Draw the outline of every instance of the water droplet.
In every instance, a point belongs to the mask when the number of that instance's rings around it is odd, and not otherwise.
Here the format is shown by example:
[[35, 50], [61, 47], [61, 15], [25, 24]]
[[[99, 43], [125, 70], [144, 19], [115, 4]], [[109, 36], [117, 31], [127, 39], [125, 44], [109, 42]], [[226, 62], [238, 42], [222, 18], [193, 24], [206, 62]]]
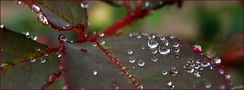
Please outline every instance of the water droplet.
[[171, 35], [169, 36], [171, 40], [172, 39], [176, 38], [176, 36]]
[[211, 86], [211, 84], [210, 83], [206, 83], [205, 86], [205, 88], [210, 88]]
[[137, 35], [137, 39], [140, 39], [142, 37], [139, 33], [139, 35]]
[[143, 50], [146, 48], [143, 46], [140, 48]]
[[106, 43], [106, 42], [102, 40], [101, 42], [100, 40], [100, 44], [103, 45]]
[[139, 85], [138, 84], [137, 89], [143, 89], [143, 85]]
[[115, 81], [112, 82], [112, 87], [115, 89], [119, 89], [119, 86], [117, 82]]
[[180, 44], [176, 42], [173, 44], [173, 47], [177, 48], [177, 46], [178, 48]]
[[156, 37], [154, 33], [153, 35], [152, 33], [148, 35], [148, 39], [154, 39]]
[[193, 51], [197, 53], [203, 52], [202, 51], [202, 49], [200, 45], [194, 45], [193, 47]]
[[133, 37], [133, 34], [131, 33], [130, 32], [129, 37]]
[[165, 71], [161, 73], [164, 75], [168, 75], [166, 74], [169, 72]]
[[47, 57], [49, 54], [47, 53], [43, 56]]
[[164, 46], [161, 46], [159, 49], [159, 53], [165, 55], [169, 53], [170, 53], [170, 49]]
[[94, 47], [98, 46], [96, 45], [98, 44], [94, 42], [92, 43]]
[[60, 52], [58, 55], [58, 57], [59, 59], [62, 55]]
[[139, 64], [137, 65], [141, 67], [145, 65], [145, 61], [141, 59], [139, 59], [137, 64]]
[[158, 60], [158, 58], [154, 56], [154, 57], [151, 58], [152, 62], [157, 62]]
[[33, 40], [37, 40], [37, 38], [39, 37], [35, 36], [34, 35]]
[[0, 67], [3, 67], [9, 65], [4, 63], [3, 64], [2, 63]]
[[40, 48], [36, 48], [35, 51], [40, 52], [42, 50]]
[[179, 53], [180, 51], [180, 49], [179, 48], [175, 48], [175, 53]]
[[4, 24], [1, 24], [0, 27], [1, 29], [4, 28]]
[[129, 62], [131, 63], [135, 63], [135, 58], [131, 57], [129, 57]]
[[230, 79], [231, 76], [227, 74], [226, 76], [225, 74], [226, 79]]
[[100, 33], [99, 35], [100, 37], [104, 37], [104, 33]]
[[165, 46], [168, 46], [169, 44], [168, 40], [166, 39], [165, 38], [165, 37], [159, 39], [162, 41], [160, 43]]
[[168, 86], [172, 86], [173, 85], [172, 81], [166, 81], [166, 85]]
[[215, 57], [214, 59], [213, 57], [213, 63], [216, 64], [220, 64], [221, 63], [221, 59], [219, 57]]
[[198, 73], [200, 72], [195, 70], [193, 73], [196, 77], [201, 77], [200, 73]]
[[29, 62], [35, 62], [36, 60], [37, 59], [33, 59]]
[[157, 48], [153, 48], [149, 50], [153, 53], [151, 54], [157, 54], [158, 51]]
[[31, 33], [27, 32], [26, 31], [25, 36], [29, 36], [30, 34]]
[[148, 42], [148, 47], [152, 49], [152, 48], [156, 48], [158, 46], [158, 42], [154, 39], [149, 39]]
[[82, 2], [81, 2], [80, 6], [83, 8], [88, 8], [89, 4], [88, 6], [88, 2], [84, 1]]
[[178, 72], [177, 70], [173, 69], [170, 71], [170, 76], [174, 76], [173, 77], [177, 76]]
[[224, 74], [224, 70], [223, 69], [219, 69], [219, 73], [222, 74]]
[[41, 21], [43, 24], [48, 24], [48, 21], [46, 17], [42, 14], [38, 14], [38, 18], [40, 22]]
[[40, 12], [40, 7], [34, 4], [33, 3], [32, 8], [33, 10], [37, 12]]
[[202, 62], [201, 65], [202, 67], [206, 67], [210, 66], [210, 63], [208, 62]]
[[19, 5], [23, 2], [20, 1], [18, 1], [17, 4]]
[[134, 53], [133, 52], [132, 50], [128, 50], [128, 54], [130, 55]]
[[68, 23], [67, 25], [66, 25], [61, 28], [67, 30], [71, 29], [71, 27]]
[[93, 72], [94, 77], [95, 76], [99, 73], [95, 70]]
[[67, 41], [67, 39], [65, 35], [64, 34], [60, 34], [59, 36], [59, 40], [65, 42]]
[[47, 60], [43, 58], [41, 61], [41, 63], [45, 63], [46, 61]]
[[187, 71], [187, 73], [193, 73], [194, 72], [194, 68], [188, 68]]
[[178, 59], [180, 58], [180, 55], [179, 54], [175, 54], [175, 58]]
[[149, 7], [150, 3], [150, 2], [147, 1], [145, 4], [146, 7]]

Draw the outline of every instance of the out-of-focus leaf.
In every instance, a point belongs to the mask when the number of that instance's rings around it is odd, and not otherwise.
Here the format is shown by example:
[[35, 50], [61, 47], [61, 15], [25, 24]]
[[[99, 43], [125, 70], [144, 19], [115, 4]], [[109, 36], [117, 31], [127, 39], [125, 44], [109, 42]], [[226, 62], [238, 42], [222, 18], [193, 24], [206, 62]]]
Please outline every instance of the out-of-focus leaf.
[[[72, 27], [72, 26], [85, 27], [87, 26], [87, 12], [86, 10], [88, 6], [87, 2], [83, 1], [76, 0], [72, 1], [68, 1], [64, 0], [60, 1], [42, 0], [31, 0], [29, 1], [23, 0], [31, 9], [38, 13], [38, 15], [39, 19], [42, 23], [51, 25], [53, 28], [58, 29], [64, 29], [64, 30], [73, 28]], [[48, 20], [47, 21], [47, 22], [44, 21]]]
[[[137, 35], [133, 35], [129, 37], [117, 37], [107, 38], [100, 40], [101, 44], [104, 44], [103, 47], [108, 49], [111, 54], [119, 60], [122, 65], [126, 67], [129, 73], [137, 78], [139, 85], [143, 85], [144, 89], [165, 89], [174, 88], [178, 89], [189, 88], [203, 88], [229, 88], [229, 83], [225, 76], [224, 72], [217, 63], [219, 59], [210, 59], [203, 54], [194, 52], [193, 47], [183, 42], [176, 39], [172, 36], [165, 37], [156, 35], [139, 34]], [[96, 45], [91, 43], [75, 44], [70, 44], [66, 43], [66, 59], [65, 66], [67, 70], [65, 74], [66, 77], [71, 89], [80, 89], [78, 88], [92, 89], [96, 88], [103, 89], [113, 89], [111, 88], [130, 89], [135, 88], [126, 76], [125, 74], [121, 74], [120, 70], [116, 66]], [[81, 49], [88, 50], [85, 52]]]
[[57, 72], [58, 70], [58, 64], [59, 62], [56, 54], [50, 54], [47, 56], [31, 61], [19, 64], [13, 67], [11, 67], [11, 65], [31, 57], [47, 49], [47, 47], [38, 43], [37, 43], [23, 35], [16, 33], [6, 29], [7, 28], [1, 28], [0, 33], [0, 50], [1, 48], [0, 54], [0, 58], [1, 68], [2, 68], [8, 65], [7, 70], [4, 70], [0, 71], [1, 77], [1, 89], [40, 89], [47, 81], [49, 76], [53, 73]]

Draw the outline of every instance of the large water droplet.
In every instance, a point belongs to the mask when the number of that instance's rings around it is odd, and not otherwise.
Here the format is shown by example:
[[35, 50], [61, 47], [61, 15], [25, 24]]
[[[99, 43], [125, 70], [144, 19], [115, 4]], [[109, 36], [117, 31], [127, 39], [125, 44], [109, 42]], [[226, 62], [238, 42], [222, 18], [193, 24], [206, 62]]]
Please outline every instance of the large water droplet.
[[33, 10], [37, 12], [40, 12], [40, 7], [34, 4], [33, 3], [32, 8]]
[[129, 62], [131, 63], [135, 63], [135, 58], [131, 57], [129, 57]]
[[158, 58], [154, 56], [154, 57], [151, 58], [152, 62], [157, 62], [158, 60]]
[[82, 2], [81, 2], [80, 6], [83, 8], [88, 8], [89, 5], [88, 2], [84, 1]]
[[148, 42], [148, 47], [152, 49], [152, 48], [156, 48], [158, 46], [158, 42], [154, 39], [149, 39]]
[[128, 52], [129, 55], [133, 54], [133, 51], [129, 49]]
[[40, 22], [41, 21], [43, 24], [48, 24], [48, 21], [46, 17], [42, 14], [38, 14], [38, 18]]
[[94, 77], [95, 76], [99, 73], [95, 70], [91, 72], [93, 73]]
[[169, 53], [170, 53], [170, 49], [164, 46], [161, 46], [159, 49], [159, 53], [165, 55]]
[[139, 59], [137, 64], [139, 64], [137, 65], [141, 67], [145, 65], [145, 61], [141, 59]]
[[65, 42], [67, 41], [67, 39], [65, 35], [64, 34], [60, 34], [59, 36], [59, 40]]
[[220, 64], [221, 63], [221, 59], [219, 57], [215, 57], [214, 59], [213, 57], [213, 63], [216, 64]]

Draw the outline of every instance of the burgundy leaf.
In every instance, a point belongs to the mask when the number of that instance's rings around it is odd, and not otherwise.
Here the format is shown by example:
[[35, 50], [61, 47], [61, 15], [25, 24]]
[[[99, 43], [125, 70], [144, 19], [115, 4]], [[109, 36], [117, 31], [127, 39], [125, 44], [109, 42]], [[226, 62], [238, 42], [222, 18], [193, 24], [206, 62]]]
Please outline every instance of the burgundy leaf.
[[168, 88], [182, 89], [193, 88], [197, 89], [202, 88], [213, 88], [217, 89], [224, 88], [230, 88], [229, 85], [228, 76], [225, 75], [223, 68], [219, 67], [220, 59], [216, 58], [214, 59], [210, 59], [200, 52], [201, 53], [196, 53], [191, 45], [189, 45], [177, 39], [173, 36], [165, 36], [150, 34], [144, 34], [132, 34], [128, 37], [118, 37], [106, 38], [99, 41], [99, 44], [94, 43], [72, 44], [66, 43], [66, 56], [65, 66], [67, 70], [65, 73], [66, 78], [69, 83], [71, 89], [77, 89], [81, 88], [90, 89], [114, 89], [118, 88], [123, 89], [141, 88], [150, 89], [163, 89]]

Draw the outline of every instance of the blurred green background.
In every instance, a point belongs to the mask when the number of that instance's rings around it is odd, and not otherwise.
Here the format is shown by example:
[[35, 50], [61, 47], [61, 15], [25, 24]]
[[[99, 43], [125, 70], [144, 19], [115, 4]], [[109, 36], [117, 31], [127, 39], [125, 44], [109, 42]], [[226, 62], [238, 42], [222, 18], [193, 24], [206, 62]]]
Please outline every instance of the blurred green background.
[[[159, 33], [165, 35], [174, 35], [180, 39], [192, 44], [197, 44], [202, 46], [204, 52], [211, 57], [218, 56], [222, 58], [222, 65], [224, 65], [231, 76], [231, 78], [233, 81], [233, 86], [237, 88], [239, 87], [243, 87], [243, 5], [241, 5], [239, 1], [185, 1], [182, 8], [180, 9], [175, 6], [168, 6], [152, 12], [152, 14], [147, 17], [143, 19], [139, 20], [131, 25], [124, 28], [121, 33], [127, 35], [131, 32], [138, 32]], [[51, 43], [51, 47], [55, 46], [51, 39], [57, 39], [57, 35], [61, 33], [69, 34], [69, 39], [77, 38], [70, 33], [64, 32], [59, 32], [57, 33], [46, 26], [42, 25], [37, 19], [37, 15], [24, 5], [17, 5], [17, 1], [1, 1], [1, 24], [4, 24], [6, 27], [19, 33], [28, 32], [33, 35], [37, 35], [38, 37], [37, 41], [44, 43]], [[91, 33], [95, 31], [99, 32], [103, 30], [110, 25], [121, 18], [127, 14], [124, 8], [116, 7], [109, 5], [105, 3], [97, 2], [93, 2], [89, 4], [88, 12], [89, 20], [89, 32]]]

